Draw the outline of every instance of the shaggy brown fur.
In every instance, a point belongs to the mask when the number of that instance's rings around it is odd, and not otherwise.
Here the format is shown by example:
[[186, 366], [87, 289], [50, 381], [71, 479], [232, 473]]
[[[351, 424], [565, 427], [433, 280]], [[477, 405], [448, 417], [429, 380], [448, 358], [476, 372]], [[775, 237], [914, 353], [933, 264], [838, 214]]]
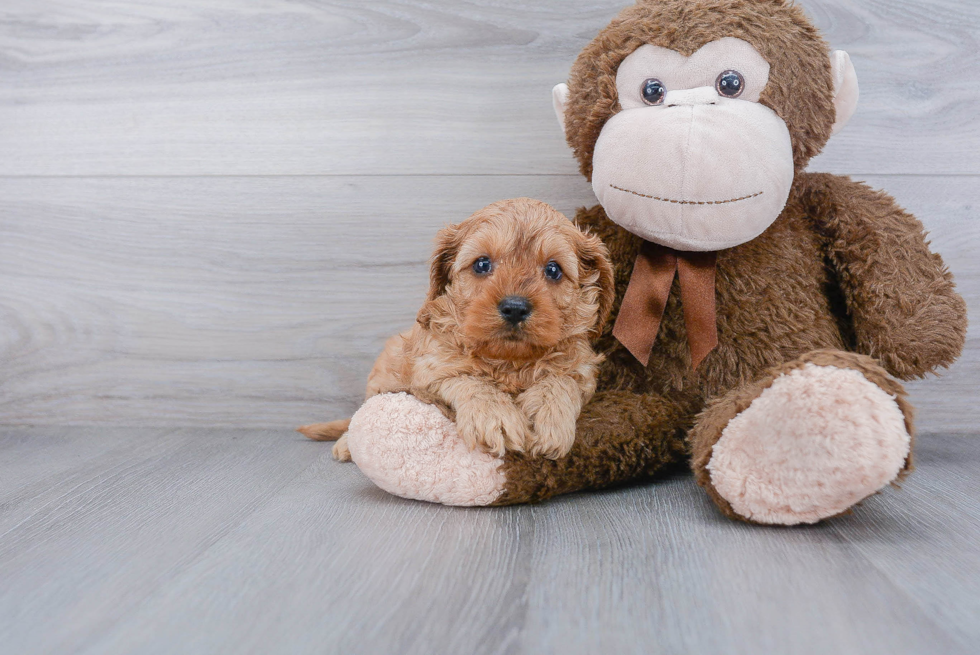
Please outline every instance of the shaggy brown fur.
[[[381, 393], [405, 391], [444, 409], [467, 444], [502, 456], [507, 450], [554, 458], [567, 454], [575, 437], [576, 419], [595, 389], [599, 358], [588, 342], [603, 328], [613, 301], [612, 271], [602, 241], [577, 229], [568, 219], [545, 203], [524, 198], [494, 203], [460, 224], [440, 231], [432, 264], [430, 292], [413, 329], [390, 339], [368, 378], [367, 397]], [[333, 453], [340, 459], [350, 459], [343, 434], [349, 420], [300, 428], [309, 437], [323, 440], [340, 437]], [[527, 299], [532, 307], [528, 317], [514, 326], [502, 317], [501, 300], [517, 297]], [[489, 258], [493, 269], [488, 273], [477, 273], [473, 264], [482, 257]], [[549, 279], [544, 272], [549, 261], [560, 265], [561, 279]]]
[[[568, 138], [586, 176], [590, 176], [592, 152], [602, 126], [619, 108], [614, 76], [621, 61], [643, 43], [664, 46], [688, 54], [721, 37], [734, 36], [750, 42], [771, 64], [770, 79], [761, 101], [785, 120], [793, 140], [796, 180], [784, 211], [766, 232], [752, 241], [717, 253], [716, 303], [719, 343], [695, 372], [691, 367], [678, 286], [675, 280], [648, 367], [644, 368], [605, 329], [597, 344], [606, 359], [601, 366], [597, 392], [580, 416], [576, 440], [568, 457], [544, 464], [515, 452], [505, 458], [506, 489], [498, 505], [541, 500], [558, 493], [605, 486], [661, 474], [693, 456], [694, 473], [726, 514], [734, 512], [712, 488], [704, 468], [726, 422], [772, 382], [773, 376], [813, 360], [856, 370], [897, 398], [911, 435], [912, 412], [900, 384], [891, 378], [914, 379], [952, 363], [962, 350], [966, 332], [966, 310], [940, 257], [928, 249], [921, 224], [885, 194], [843, 177], [802, 172], [807, 162], [828, 141], [835, 118], [828, 48], [797, 6], [779, 0], [646, 0], [622, 12], [583, 52], [573, 67], [566, 120]], [[599, 206], [579, 211], [577, 222], [604, 239], [615, 269], [617, 314], [641, 240], [613, 223]]]

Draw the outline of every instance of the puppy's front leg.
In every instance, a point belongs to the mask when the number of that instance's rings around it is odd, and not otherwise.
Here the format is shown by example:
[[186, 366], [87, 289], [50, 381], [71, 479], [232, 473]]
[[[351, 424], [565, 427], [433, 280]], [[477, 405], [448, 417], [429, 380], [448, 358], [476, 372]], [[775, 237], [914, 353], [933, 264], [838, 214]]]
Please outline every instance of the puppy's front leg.
[[517, 399], [518, 404], [533, 423], [533, 433], [527, 444], [527, 450], [530, 454], [555, 459], [565, 456], [571, 450], [575, 437], [577, 420], [583, 404], [583, 390], [577, 381], [570, 376], [548, 375], [521, 394]]
[[471, 449], [478, 446], [500, 458], [509, 450], [523, 451], [529, 430], [527, 418], [511, 397], [490, 383], [472, 376], [459, 376], [442, 380], [436, 385], [430, 385], [429, 392], [440, 397], [454, 410], [456, 427], [459, 434]]

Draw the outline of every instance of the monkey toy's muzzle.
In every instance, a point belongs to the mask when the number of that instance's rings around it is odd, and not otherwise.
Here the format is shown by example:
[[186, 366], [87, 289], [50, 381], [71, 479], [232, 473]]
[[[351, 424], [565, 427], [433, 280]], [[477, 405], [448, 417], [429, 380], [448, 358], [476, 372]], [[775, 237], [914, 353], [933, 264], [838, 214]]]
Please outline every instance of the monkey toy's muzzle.
[[784, 122], [769, 108], [761, 104], [719, 97], [714, 89], [705, 87], [667, 93], [663, 106], [626, 109], [613, 116], [604, 126], [595, 147], [592, 184], [597, 197], [610, 219], [643, 239], [681, 251], [713, 251], [731, 247], [753, 239], [774, 222], [784, 208], [795, 175], [790, 134]]

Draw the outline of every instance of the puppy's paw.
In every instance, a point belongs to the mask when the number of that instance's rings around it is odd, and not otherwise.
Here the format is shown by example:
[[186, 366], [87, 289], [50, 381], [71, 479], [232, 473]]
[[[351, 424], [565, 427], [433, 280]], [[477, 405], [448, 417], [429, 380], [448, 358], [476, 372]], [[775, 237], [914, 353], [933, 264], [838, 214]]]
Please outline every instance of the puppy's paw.
[[346, 462], [351, 461], [351, 456], [347, 441], [347, 435], [345, 434], [337, 440], [332, 449], [332, 454], [335, 460], [342, 462]]
[[503, 457], [507, 450], [523, 451], [528, 437], [529, 427], [527, 419], [521, 410], [509, 399], [489, 402], [471, 402], [457, 408], [456, 415], [456, 427], [459, 434], [470, 449], [479, 448], [498, 457]]
[[497, 410], [505, 439], [505, 446], [507, 450], [525, 452], [527, 442], [531, 439], [531, 427], [527, 416], [509, 397], [506, 402], [501, 403]]
[[534, 418], [534, 430], [526, 445], [529, 453], [534, 456], [541, 456], [551, 459], [558, 459], [568, 454], [572, 448], [576, 434], [576, 419], [572, 416], [567, 416], [548, 407], [543, 407]]

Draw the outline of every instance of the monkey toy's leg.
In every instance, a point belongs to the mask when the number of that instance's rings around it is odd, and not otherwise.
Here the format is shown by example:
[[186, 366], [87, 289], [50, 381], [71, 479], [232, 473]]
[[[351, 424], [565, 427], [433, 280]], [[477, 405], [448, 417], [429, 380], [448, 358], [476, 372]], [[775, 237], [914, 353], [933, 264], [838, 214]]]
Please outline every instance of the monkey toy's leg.
[[598, 392], [583, 409], [577, 423], [575, 442], [568, 456], [555, 460], [529, 457], [519, 453], [507, 453], [502, 468], [506, 482], [503, 492], [494, 504], [501, 505], [540, 501], [556, 495], [586, 489], [595, 489], [633, 480], [649, 478], [672, 468], [682, 468], [689, 455], [685, 437], [694, 420], [695, 407], [654, 395], [642, 395], [629, 391]]
[[814, 352], [772, 369], [758, 381], [735, 389], [709, 403], [690, 434], [696, 478], [726, 516], [758, 523], [789, 525], [815, 522], [842, 513], [911, 470], [912, 411], [901, 385], [869, 356], [826, 349]]
[[685, 437], [694, 420], [696, 406], [626, 391], [598, 392], [582, 410], [578, 422], [575, 442], [569, 455], [560, 459], [534, 458], [510, 451], [501, 459], [465, 446], [453, 423], [436, 408], [404, 393], [378, 395], [368, 400], [351, 421], [348, 437], [351, 456], [360, 469], [378, 486], [398, 496], [453, 505], [502, 505], [538, 501], [562, 493], [605, 486], [650, 477], [671, 468], [683, 466], [690, 455]]
[[451, 422], [438, 409], [404, 393], [379, 395], [371, 398], [353, 418], [348, 435], [351, 455], [363, 472], [379, 486], [395, 495], [451, 505], [503, 505], [544, 500], [554, 495], [652, 477], [686, 461], [690, 454], [696, 478], [726, 515], [751, 522], [787, 525], [816, 522], [845, 511], [911, 470], [912, 411], [901, 385], [869, 356], [827, 349], [811, 353], [771, 370], [760, 379], [714, 399], [696, 416], [696, 399], [688, 403], [625, 391], [598, 392], [578, 419], [575, 444], [568, 456], [553, 461], [510, 452], [502, 459], [466, 448]]

